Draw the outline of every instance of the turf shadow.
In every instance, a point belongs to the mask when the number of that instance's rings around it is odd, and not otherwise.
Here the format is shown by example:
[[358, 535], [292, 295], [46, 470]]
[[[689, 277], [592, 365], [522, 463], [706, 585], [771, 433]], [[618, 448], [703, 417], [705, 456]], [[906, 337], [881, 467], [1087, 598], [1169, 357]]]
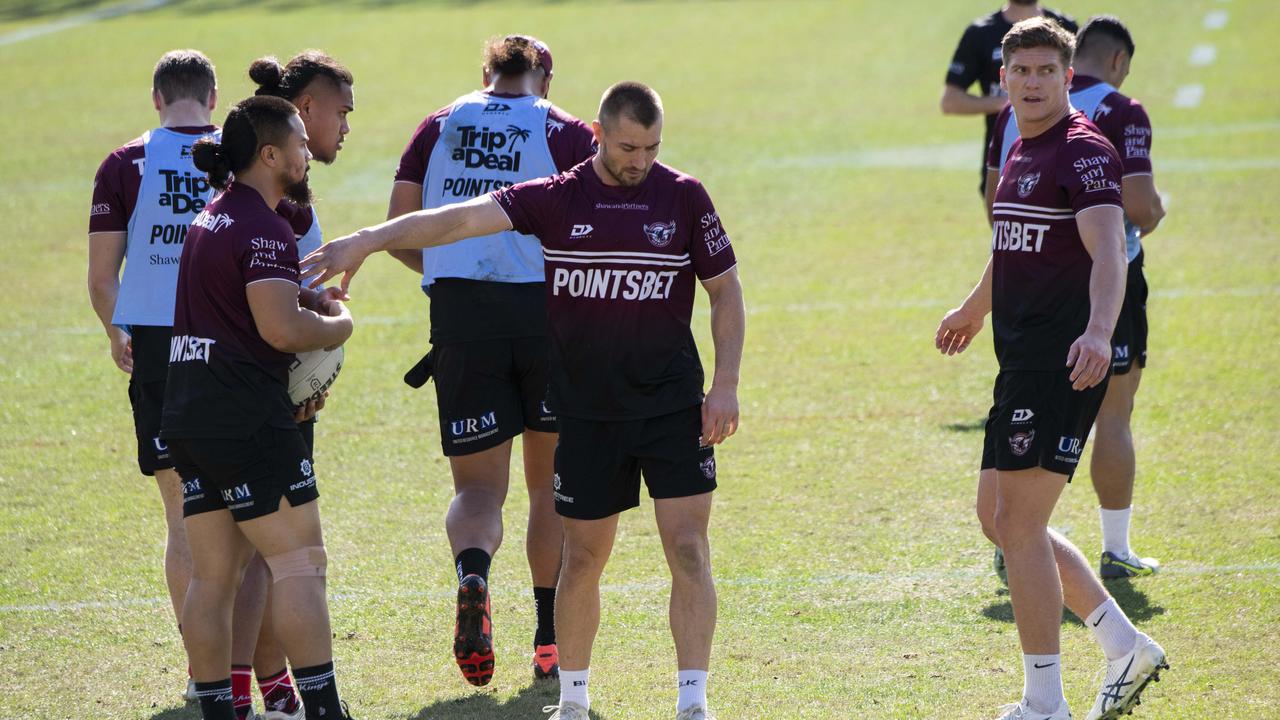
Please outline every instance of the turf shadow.
[[149, 720], [201, 720], [201, 716], [199, 705], [193, 703], [165, 709], [158, 712], [150, 717]]
[[943, 425], [943, 429], [951, 432], [966, 433], [971, 433], [985, 430], [987, 419], [988, 418], [984, 417], [977, 420], [969, 422], [956, 422]]
[[[559, 697], [559, 687], [557, 682], [536, 682], [521, 690], [514, 696], [501, 702], [491, 693], [480, 691], [462, 697], [438, 701], [422, 708], [417, 714], [410, 716], [409, 720], [491, 720], [495, 718], [536, 718], [547, 717], [542, 711], [543, 707], [556, 704]], [[589, 716], [594, 720], [607, 720], [607, 716], [593, 709]]]
[[[1105, 587], [1114, 598], [1131, 622], [1139, 623], [1165, 613], [1165, 607], [1152, 604], [1145, 593], [1135, 588], [1130, 580], [1126, 578], [1105, 581]], [[1003, 587], [997, 590], [997, 595], [1004, 599], [990, 604], [980, 612], [984, 617], [1001, 622], [1014, 623], [1012, 607], [1008, 597], [1008, 589]], [[1064, 608], [1063, 625], [1085, 626], [1082, 620], [1070, 611]]]

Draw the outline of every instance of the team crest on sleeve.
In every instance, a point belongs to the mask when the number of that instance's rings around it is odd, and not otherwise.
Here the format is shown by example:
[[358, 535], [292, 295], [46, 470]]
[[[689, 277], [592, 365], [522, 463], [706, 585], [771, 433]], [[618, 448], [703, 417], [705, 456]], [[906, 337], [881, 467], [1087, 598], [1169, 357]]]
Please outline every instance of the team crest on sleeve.
[[1019, 197], [1024, 198], [1028, 197], [1032, 193], [1040, 178], [1040, 172], [1023, 174], [1017, 181], [1017, 190]]
[[1026, 432], [1018, 432], [1009, 437], [1010, 448], [1014, 455], [1019, 456], [1025, 455], [1029, 450], [1034, 440], [1035, 434], [1034, 429]]
[[675, 220], [667, 222], [658, 222], [643, 225], [644, 233], [652, 245], [659, 248], [665, 247], [669, 245], [674, 236], [676, 228]]

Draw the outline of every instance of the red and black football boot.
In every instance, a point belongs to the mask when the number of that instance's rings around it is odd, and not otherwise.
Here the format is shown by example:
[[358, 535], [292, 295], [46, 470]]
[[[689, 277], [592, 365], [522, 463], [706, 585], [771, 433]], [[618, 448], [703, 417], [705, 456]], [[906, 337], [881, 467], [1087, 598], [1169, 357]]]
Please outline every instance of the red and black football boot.
[[479, 575], [473, 574], [464, 577], [460, 583], [458, 593], [454, 645], [454, 657], [465, 679], [472, 685], [483, 686], [490, 682], [495, 669], [489, 596], [486, 583]]
[[535, 646], [533, 661], [533, 672], [535, 680], [554, 679], [559, 677], [558, 652], [557, 644], [553, 644]]

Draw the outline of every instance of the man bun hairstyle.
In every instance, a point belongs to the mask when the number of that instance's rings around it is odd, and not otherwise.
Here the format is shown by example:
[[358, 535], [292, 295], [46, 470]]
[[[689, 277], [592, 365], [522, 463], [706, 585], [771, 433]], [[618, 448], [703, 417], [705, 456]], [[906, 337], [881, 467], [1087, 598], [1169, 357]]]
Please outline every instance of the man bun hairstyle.
[[641, 82], [625, 81], [616, 84], [607, 89], [602, 97], [599, 113], [599, 119], [602, 125], [611, 125], [620, 117], [625, 117], [648, 129], [661, 118], [663, 111], [661, 99], [653, 89]]
[[190, 49], [168, 51], [160, 58], [153, 71], [153, 90], [158, 91], [166, 104], [171, 104], [184, 99], [194, 100], [201, 103], [207, 102], [211, 93], [216, 89], [216, 75], [214, 66], [210, 59], [198, 50]]
[[512, 77], [519, 76], [538, 68], [542, 67], [539, 51], [532, 37], [521, 35], [507, 35], [509, 36], [491, 38], [485, 45], [483, 56], [483, 68], [493, 75]]
[[1127, 26], [1118, 18], [1112, 15], [1100, 15], [1091, 17], [1079, 31], [1076, 37], [1077, 55], [1083, 56], [1099, 50], [1109, 49], [1113, 52], [1118, 49], [1124, 49], [1132, 59], [1135, 51], [1135, 45]]
[[326, 80], [336, 89], [344, 85], [354, 85], [353, 75], [343, 64], [320, 50], [311, 49], [302, 52], [292, 58], [283, 66], [275, 56], [266, 56], [253, 61], [249, 69], [249, 76], [258, 86], [255, 95], [276, 96], [293, 102], [317, 77]]
[[1064, 70], [1071, 66], [1075, 50], [1075, 37], [1053, 20], [1045, 17], [1038, 17], [1021, 21], [1014, 25], [1002, 39], [1002, 59], [1006, 67], [1013, 53], [1019, 50], [1035, 48], [1051, 48], [1059, 51]]
[[250, 167], [256, 159], [261, 148], [267, 145], [282, 146], [291, 131], [288, 120], [299, 111], [291, 103], [281, 98], [270, 96], [255, 96], [246, 99], [231, 108], [223, 124], [221, 142], [206, 137], [199, 140], [192, 147], [192, 160], [198, 169], [208, 173], [211, 186], [224, 191], [234, 176]]

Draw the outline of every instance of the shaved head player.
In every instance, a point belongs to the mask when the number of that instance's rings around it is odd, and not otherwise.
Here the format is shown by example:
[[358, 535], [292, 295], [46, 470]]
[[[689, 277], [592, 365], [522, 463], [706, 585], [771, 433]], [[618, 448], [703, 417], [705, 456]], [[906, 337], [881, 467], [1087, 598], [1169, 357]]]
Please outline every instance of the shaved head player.
[[[620, 513], [638, 505], [641, 479], [647, 483], [672, 579], [670, 622], [677, 652], [677, 719], [704, 720], [708, 717], [706, 691], [716, 607], [707, 532], [717, 475], [713, 447], [735, 432], [738, 424], [737, 384], [745, 327], [745, 313], [733, 249], [704, 187], [694, 178], [655, 161], [662, 140], [663, 112], [657, 93], [643, 84], [626, 82], [605, 92], [593, 129], [600, 148], [596, 155], [563, 174], [519, 184], [468, 202], [410, 214], [330, 243], [304, 261], [306, 274], [323, 279], [345, 273], [344, 285], [368, 255], [378, 250], [428, 247], [511, 229], [538, 237], [544, 257], [551, 375], [548, 405], [560, 417], [560, 437], [555, 459], [554, 499], [565, 528], [565, 559], [557, 591], [556, 626], [560, 657], [561, 699], [552, 716], [555, 720], [586, 720], [589, 707], [588, 668], [600, 617], [599, 580], [613, 545]], [[709, 390], [703, 395], [704, 375], [690, 327], [696, 279], [709, 294], [716, 369]]]

